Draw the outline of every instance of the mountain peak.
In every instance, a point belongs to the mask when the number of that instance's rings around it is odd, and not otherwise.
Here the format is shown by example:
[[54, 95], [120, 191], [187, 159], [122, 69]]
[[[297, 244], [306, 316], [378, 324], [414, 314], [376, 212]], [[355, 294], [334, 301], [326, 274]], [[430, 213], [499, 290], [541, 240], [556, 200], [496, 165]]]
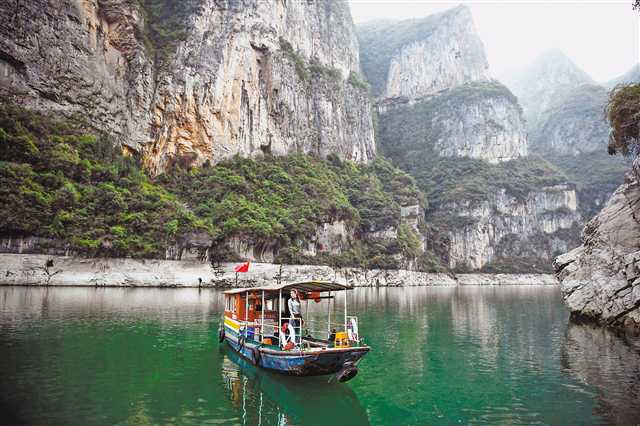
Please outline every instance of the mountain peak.
[[482, 42], [477, 34], [470, 9], [463, 4], [423, 18], [400, 21], [380, 21], [359, 26], [360, 56], [362, 69], [371, 83], [375, 95], [385, 98], [406, 98], [413, 99], [432, 95], [470, 81], [485, 80], [489, 78], [488, 64]]
[[512, 91], [517, 95], [524, 110], [526, 118], [532, 128], [540, 118], [540, 114], [554, 103], [560, 97], [585, 84], [596, 84], [594, 80], [571, 60], [565, 53], [558, 49], [554, 49], [545, 52], [540, 55], [522, 72], [510, 80], [507, 84]]

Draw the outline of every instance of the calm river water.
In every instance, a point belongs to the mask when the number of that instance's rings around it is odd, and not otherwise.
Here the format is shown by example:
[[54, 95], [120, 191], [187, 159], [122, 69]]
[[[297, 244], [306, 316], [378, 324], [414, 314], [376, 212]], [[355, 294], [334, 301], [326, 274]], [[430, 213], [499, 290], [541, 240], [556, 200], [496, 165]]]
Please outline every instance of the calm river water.
[[630, 343], [605, 330], [570, 323], [557, 288], [529, 287], [358, 289], [349, 294], [349, 304], [360, 318], [360, 330], [373, 350], [360, 363], [360, 374], [347, 384], [329, 383], [327, 378], [290, 378], [256, 369], [217, 343], [217, 329], [222, 307], [222, 293], [213, 290], [169, 289], [18, 288], [0, 287], [0, 413], [11, 423], [44, 424], [243, 424], [258, 425], [313, 424], [339, 425], [378, 424], [459, 424], [476, 423], [525, 424], [637, 424], [640, 420], [640, 354]]

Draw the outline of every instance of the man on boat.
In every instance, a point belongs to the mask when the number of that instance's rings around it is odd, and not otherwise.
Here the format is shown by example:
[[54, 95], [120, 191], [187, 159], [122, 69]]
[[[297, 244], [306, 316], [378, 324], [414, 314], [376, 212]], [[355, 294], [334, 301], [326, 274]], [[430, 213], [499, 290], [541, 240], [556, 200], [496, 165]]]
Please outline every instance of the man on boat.
[[[291, 318], [293, 318], [290, 325], [293, 326], [295, 331], [298, 336], [301, 335], [301, 318], [302, 320], [301, 311], [301, 303], [296, 289], [292, 289], [290, 293], [290, 298], [288, 301], [288, 306]], [[298, 338], [295, 339], [298, 340]]]

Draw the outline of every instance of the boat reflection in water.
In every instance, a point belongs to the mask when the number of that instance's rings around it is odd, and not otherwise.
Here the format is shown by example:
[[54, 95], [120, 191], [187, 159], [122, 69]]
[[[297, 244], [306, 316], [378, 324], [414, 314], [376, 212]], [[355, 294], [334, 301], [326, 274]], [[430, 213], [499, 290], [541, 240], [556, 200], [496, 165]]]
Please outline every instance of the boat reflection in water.
[[228, 396], [242, 415], [238, 423], [256, 425], [278, 425], [301, 424], [321, 425], [332, 424], [369, 425], [368, 416], [354, 392], [348, 386], [338, 383], [334, 377], [300, 377], [286, 376], [256, 367], [225, 345], [219, 348], [223, 357], [222, 368], [223, 380]]

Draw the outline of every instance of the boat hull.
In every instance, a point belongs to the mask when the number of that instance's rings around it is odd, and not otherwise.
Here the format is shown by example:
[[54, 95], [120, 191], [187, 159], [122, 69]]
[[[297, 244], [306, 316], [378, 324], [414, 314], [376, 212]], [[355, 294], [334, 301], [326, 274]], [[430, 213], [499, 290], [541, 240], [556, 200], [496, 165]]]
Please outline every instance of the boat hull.
[[230, 346], [234, 350], [257, 366], [284, 374], [298, 376], [313, 376], [334, 374], [342, 370], [345, 366], [354, 365], [369, 351], [369, 347], [339, 348], [329, 348], [319, 351], [281, 351], [268, 349], [252, 342], [246, 342], [241, 346], [237, 337], [227, 333], [225, 339]]

